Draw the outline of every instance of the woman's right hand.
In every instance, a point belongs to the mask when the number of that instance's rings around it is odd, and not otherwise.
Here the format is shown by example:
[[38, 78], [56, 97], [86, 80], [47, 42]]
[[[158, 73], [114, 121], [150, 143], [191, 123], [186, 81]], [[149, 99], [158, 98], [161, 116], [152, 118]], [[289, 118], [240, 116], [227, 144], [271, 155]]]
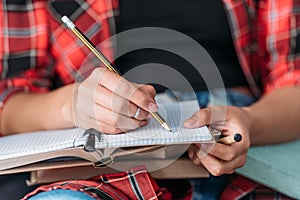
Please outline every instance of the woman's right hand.
[[[74, 88], [73, 99], [73, 118], [76, 126], [84, 128], [93, 128], [104, 133], [113, 134], [124, 132], [146, 125], [150, 116], [149, 111], [153, 112], [157, 112], [157, 105], [154, 100], [156, 93], [154, 88], [149, 85], [142, 85], [129, 82], [122, 77], [105, 68], [96, 68], [87, 79], [80, 83], [77, 83]], [[138, 116], [135, 116], [137, 112], [139, 113]], [[138, 110], [140, 107], [140, 113]]]

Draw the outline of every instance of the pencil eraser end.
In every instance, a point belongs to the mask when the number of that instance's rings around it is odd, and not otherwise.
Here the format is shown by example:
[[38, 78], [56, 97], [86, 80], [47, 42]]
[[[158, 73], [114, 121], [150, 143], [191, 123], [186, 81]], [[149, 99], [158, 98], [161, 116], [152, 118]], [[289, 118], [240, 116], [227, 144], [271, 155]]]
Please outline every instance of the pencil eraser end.
[[70, 29], [71, 29], [71, 30], [75, 28], [75, 26], [73, 22], [66, 16], [63, 16], [61, 19], [64, 24]]
[[236, 142], [240, 142], [242, 139], [242, 138], [241, 134], [238, 133], [234, 135], [234, 139]]

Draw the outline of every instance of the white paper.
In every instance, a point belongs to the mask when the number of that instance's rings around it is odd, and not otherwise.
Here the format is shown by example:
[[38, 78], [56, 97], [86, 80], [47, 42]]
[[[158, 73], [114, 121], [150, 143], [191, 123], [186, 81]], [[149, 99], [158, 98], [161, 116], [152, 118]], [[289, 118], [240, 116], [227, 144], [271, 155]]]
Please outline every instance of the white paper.
[[[199, 109], [198, 105], [196, 101], [188, 101], [190, 102], [176, 103], [170, 103], [163, 105], [159, 105], [159, 112], [169, 124], [173, 132], [169, 132], [164, 129], [152, 118], [150, 124], [146, 126], [133, 131], [128, 132], [124, 134], [110, 135], [103, 134], [102, 141], [96, 144], [96, 148], [117, 147], [139, 146], [163, 144], [175, 144], [212, 141], [212, 137], [206, 126], [205, 127], [194, 129], [186, 129], [182, 127], [183, 121], [190, 117], [193, 113]], [[19, 134], [0, 138], [0, 160], [42, 153], [80, 146], [84, 146], [87, 136], [83, 137], [84, 130], [82, 129], [75, 128], [73, 129], [56, 130]]]
[[29, 133], [25, 133], [2, 137], [0, 139], [0, 160], [28, 155], [31, 155], [40, 153], [53, 151], [66, 148], [74, 147], [76, 139], [81, 137], [83, 133], [82, 129], [75, 128], [73, 129], [55, 130], [49, 131], [35, 132]]
[[172, 131], [173, 132], [169, 132], [162, 127], [155, 119], [151, 119], [150, 124], [146, 126], [133, 131], [127, 132], [126, 134], [110, 135], [103, 135], [103, 142], [97, 144], [97, 148], [112, 147], [121, 147], [136, 146], [147, 145], [170, 144], [177, 144], [197, 142], [212, 141], [212, 136], [207, 127], [203, 127], [195, 129], [189, 129], [183, 128], [183, 122], [199, 109], [199, 107], [196, 101], [186, 101], [188, 102], [176, 103], [171, 103], [159, 105], [159, 112], [171, 127]]

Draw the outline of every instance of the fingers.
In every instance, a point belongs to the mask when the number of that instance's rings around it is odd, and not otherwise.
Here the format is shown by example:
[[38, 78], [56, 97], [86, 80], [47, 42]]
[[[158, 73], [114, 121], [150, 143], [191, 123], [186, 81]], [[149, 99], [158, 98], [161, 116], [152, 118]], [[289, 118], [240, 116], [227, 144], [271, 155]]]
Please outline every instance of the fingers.
[[195, 113], [188, 119], [183, 124], [185, 128], [197, 128], [201, 126], [208, 125], [210, 122], [211, 116], [211, 112], [210, 108], [204, 108], [206, 109], [201, 109]]
[[124, 132], [129, 130], [133, 130], [138, 128], [142, 126], [144, 126], [148, 124], [148, 121], [146, 120], [139, 120], [126, 116], [120, 114], [112, 111], [100, 105], [95, 105], [94, 112], [95, 112], [93, 118], [101, 124], [105, 124], [111, 127], [114, 127], [123, 131]]
[[136, 105], [141, 108], [148, 111], [155, 112], [156, 112], [158, 108], [157, 105], [154, 100], [153, 95], [155, 92], [154, 88], [151, 86], [144, 87], [143, 89], [139, 88], [136, 84], [133, 84], [128, 81], [122, 77], [106, 69], [97, 69], [96, 71], [92, 73], [98, 75], [99, 79], [99, 84], [107, 89], [112, 92], [119, 95], [121, 97], [129, 100]]
[[224, 106], [209, 106], [209, 107], [202, 109], [199, 110], [195, 113], [188, 119], [184, 122], [184, 127], [187, 128], [197, 128], [201, 126], [208, 125], [215, 128], [215, 129], [222, 130], [224, 125], [224, 123], [226, 116], [226, 107]]
[[207, 153], [203, 154], [202, 153], [202, 152], [197, 150], [199, 149], [193, 144], [189, 147], [188, 151], [188, 155], [191, 160], [197, 165], [202, 165], [201, 163], [201, 159], [200, 159], [201, 157], [206, 156]]
[[151, 96], [149, 97], [155, 98], [156, 94], [156, 92], [153, 86], [151, 85], [143, 85], [131, 82], [133, 83], [130, 84], [132, 84], [137, 88], [138, 88], [144, 92], [149, 94]]
[[[143, 121], [136, 120], [131, 118], [127, 118], [121, 115], [116, 114], [108, 115], [112, 113], [111, 111], [108, 111], [105, 118], [99, 117], [99, 116], [91, 118], [90, 115], [80, 115], [82, 116], [76, 118], [75, 121], [76, 126], [87, 129], [89, 128], [93, 128], [101, 132], [108, 134], [115, 134], [125, 132], [136, 129], [136, 128], [144, 126], [148, 124], [148, 121], [145, 120]], [[106, 112], [102, 112], [100, 113], [104, 113]]]
[[234, 160], [234, 159], [247, 151], [243, 144], [238, 143], [231, 145], [230, 146], [218, 143], [216, 143], [213, 148], [198, 148], [205, 152], [215, 157], [225, 161], [230, 161]]
[[148, 118], [149, 114], [148, 112], [142, 109], [140, 109], [140, 111], [136, 117], [135, 115], [138, 109], [138, 106], [137, 106], [131, 102], [126, 99], [123, 98], [118, 95], [112, 93], [108, 90], [106, 88], [98, 86], [96, 90], [94, 98], [96, 104], [101, 105], [101, 106], [120, 114], [129, 117], [133, 117], [136, 119], [141, 120], [145, 120]]
[[[246, 161], [246, 159], [247, 151], [238, 152], [239, 147], [228, 146], [223, 144], [216, 143], [214, 147], [215, 148], [206, 147], [202, 144], [194, 144], [190, 146], [188, 154], [190, 158], [196, 165], [200, 165], [205, 167], [210, 173], [216, 176], [233, 173], [235, 169], [240, 167], [244, 165]], [[205, 151], [209, 149], [211, 150], [209, 151]]]
[[135, 129], [146, 125], [150, 116], [149, 111], [153, 112], [157, 110], [157, 106], [154, 99], [156, 93], [152, 86], [140, 85], [128, 82], [123, 78], [106, 69], [97, 68], [99, 69], [94, 70], [91, 75], [76, 87], [74, 97], [74, 109], [73, 113], [76, 123], [79, 127], [90, 128], [94, 128], [97, 130], [107, 133], [119, 133]]
[[117, 134], [119, 133], [126, 132], [126, 130], [123, 130], [119, 128], [108, 125], [104, 123], [102, 123], [98, 121], [95, 119], [88, 119], [85, 124], [80, 127], [88, 129], [89, 128], [94, 128], [94, 129], [107, 134]]
[[247, 119], [243, 111], [239, 108], [233, 107], [212, 106], [207, 108], [202, 109], [197, 112], [183, 124], [187, 128], [196, 128], [205, 125], [209, 125], [213, 128], [221, 132], [223, 136], [231, 136], [239, 132], [242, 136], [242, 140], [238, 142], [232, 144], [226, 145], [221, 143], [203, 144], [194, 144], [190, 147], [189, 152], [189, 157], [195, 164], [199, 165], [203, 165], [208, 171], [214, 175], [218, 176], [224, 174], [233, 173], [235, 169], [240, 167], [244, 165], [246, 161], [247, 151], [250, 146], [249, 131], [249, 127]]
[[125, 132], [135, 129], [139, 127], [147, 125], [148, 121], [144, 120], [142, 121], [131, 118], [112, 112], [112, 111], [98, 105], [95, 105], [99, 107], [99, 108], [94, 109], [96, 110], [93, 115], [90, 115], [90, 113], [82, 113], [76, 121], [77, 121], [76, 125], [83, 128], [93, 128], [101, 132], [103, 132], [109, 134], [113, 134]]
[[215, 176], [219, 176], [224, 174], [228, 174], [232, 173], [235, 169], [243, 166], [246, 161], [246, 153], [245, 153], [241, 155], [228, 162], [217, 158], [209, 154], [203, 158], [201, 159], [201, 163], [211, 174]]

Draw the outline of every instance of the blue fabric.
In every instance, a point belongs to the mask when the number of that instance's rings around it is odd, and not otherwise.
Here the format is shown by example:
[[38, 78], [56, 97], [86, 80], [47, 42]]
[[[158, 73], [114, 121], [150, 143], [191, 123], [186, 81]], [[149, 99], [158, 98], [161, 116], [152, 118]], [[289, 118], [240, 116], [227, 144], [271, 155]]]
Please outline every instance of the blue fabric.
[[212, 176], [212, 175], [208, 178], [207, 178], [190, 179], [190, 183], [193, 190], [192, 197], [193, 200], [217, 200], [221, 194], [221, 193], [226, 186], [229, 182], [229, 179], [230, 175], [216, 176]]
[[173, 98], [173, 99], [181, 101], [194, 100], [197, 98], [199, 104], [201, 108], [207, 107], [208, 104], [219, 105], [226, 105], [239, 106], [237, 107], [250, 105], [255, 102], [255, 98], [253, 97], [237, 91], [233, 89], [213, 89], [215, 90], [207, 91], [202, 91], [194, 93], [192, 92], [182, 92], [167, 90], [166, 93], [169, 97]]
[[53, 190], [45, 192], [38, 193], [38, 194], [28, 199], [29, 200], [95, 200], [92, 197], [82, 192], [78, 191], [69, 190], [57, 189], [58, 190]]

